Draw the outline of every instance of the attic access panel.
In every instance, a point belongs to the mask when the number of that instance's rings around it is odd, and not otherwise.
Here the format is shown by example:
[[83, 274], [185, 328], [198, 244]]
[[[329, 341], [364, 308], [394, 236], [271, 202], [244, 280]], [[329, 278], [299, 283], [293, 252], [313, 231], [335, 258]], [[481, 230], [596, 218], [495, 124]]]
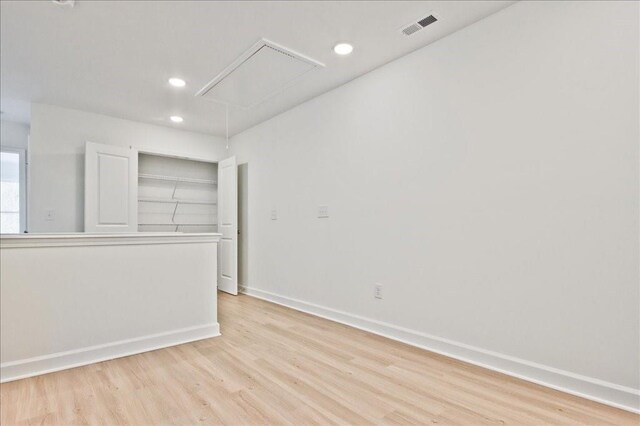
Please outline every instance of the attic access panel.
[[303, 76], [312, 70], [324, 66], [323, 64], [264, 39], [262, 39], [218, 75], [195, 95], [207, 99], [244, 108], [250, 108], [270, 98], [298, 81]]

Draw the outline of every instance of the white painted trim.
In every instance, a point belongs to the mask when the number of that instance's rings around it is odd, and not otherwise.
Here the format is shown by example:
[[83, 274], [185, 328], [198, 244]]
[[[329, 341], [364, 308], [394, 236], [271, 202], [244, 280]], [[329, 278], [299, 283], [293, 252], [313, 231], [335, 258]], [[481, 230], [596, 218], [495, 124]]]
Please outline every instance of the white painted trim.
[[182, 344], [199, 340], [220, 336], [219, 323], [214, 323], [206, 325], [186, 328], [99, 345], [10, 362], [0, 364], [0, 383], [2, 383], [90, 364]]
[[85, 246], [130, 245], [203, 243], [212, 242], [219, 242], [221, 234], [215, 233], [150, 233], [124, 233], [104, 234], [80, 233], [58, 234], [8, 234], [0, 236], [0, 249], [35, 247]]
[[177, 151], [154, 149], [139, 148], [131, 145], [131, 148], [136, 150], [138, 154], [159, 156], [164, 157], [181, 159], [193, 161], [197, 161], [204, 162], [212, 164], [216, 164], [223, 158], [217, 159], [213, 159], [209, 157], [188, 155]]
[[329, 308], [254, 288], [241, 287], [239, 292], [261, 299], [340, 323], [462, 361], [584, 398], [636, 413], [640, 413], [640, 390], [581, 375], [465, 344], [368, 318]]

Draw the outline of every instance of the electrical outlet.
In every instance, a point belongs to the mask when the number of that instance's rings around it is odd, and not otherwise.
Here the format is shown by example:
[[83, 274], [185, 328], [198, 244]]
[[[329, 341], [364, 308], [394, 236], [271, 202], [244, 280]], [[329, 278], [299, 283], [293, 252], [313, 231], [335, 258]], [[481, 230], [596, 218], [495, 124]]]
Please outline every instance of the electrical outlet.
[[377, 299], [381, 299], [383, 298], [382, 293], [382, 284], [376, 283], [374, 289], [374, 297]]
[[328, 218], [329, 216], [329, 207], [325, 205], [320, 205], [322, 206], [318, 206], [318, 210], [317, 215], [318, 218]]
[[55, 211], [52, 209], [49, 209], [45, 210], [45, 220], [48, 221], [53, 221], [55, 218]]
[[271, 209], [271, 220], [277, 220], [278, 218], [277, 210], [273, 209], [272, 211]]

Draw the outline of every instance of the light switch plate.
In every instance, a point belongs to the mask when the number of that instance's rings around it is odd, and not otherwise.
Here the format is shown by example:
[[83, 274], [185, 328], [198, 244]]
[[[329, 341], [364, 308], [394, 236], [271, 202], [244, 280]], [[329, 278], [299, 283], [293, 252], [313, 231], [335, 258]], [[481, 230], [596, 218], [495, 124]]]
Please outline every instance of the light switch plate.
[[55, 211], [52, 209], [49, 209], [45, 210], [45, 220], [48, 221], [53, 221], [55, 218]]
[[271, 209], [271, 220], [277, 220], [278, 218], [277, 210], [273, 209], [272, 211]]
[[374, 289], [374, 297], [377, 299], [382, 299], [382, 284], [378, 283], [376, 283]]
[[328, 218], [329, 216], [329, 207], [325, 205], [320, 205], [322, 206], [318, 206], [318, 210], [317, 215], [318, 218]]

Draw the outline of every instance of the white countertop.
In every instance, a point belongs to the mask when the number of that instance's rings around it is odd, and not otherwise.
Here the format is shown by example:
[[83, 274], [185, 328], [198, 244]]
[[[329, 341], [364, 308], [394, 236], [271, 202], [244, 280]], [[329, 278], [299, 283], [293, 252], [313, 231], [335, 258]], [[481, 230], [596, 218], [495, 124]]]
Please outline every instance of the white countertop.
[[191, 233], [169, 232], [140, 232], [138, 233], [52, 233], [4, 234], [0, 235], [0, 248], [4, 249], [9, 248], [32, 247], [112, 245], [137, 244], [164, 244], [216, 242], [220, 241], [221, 233]]

